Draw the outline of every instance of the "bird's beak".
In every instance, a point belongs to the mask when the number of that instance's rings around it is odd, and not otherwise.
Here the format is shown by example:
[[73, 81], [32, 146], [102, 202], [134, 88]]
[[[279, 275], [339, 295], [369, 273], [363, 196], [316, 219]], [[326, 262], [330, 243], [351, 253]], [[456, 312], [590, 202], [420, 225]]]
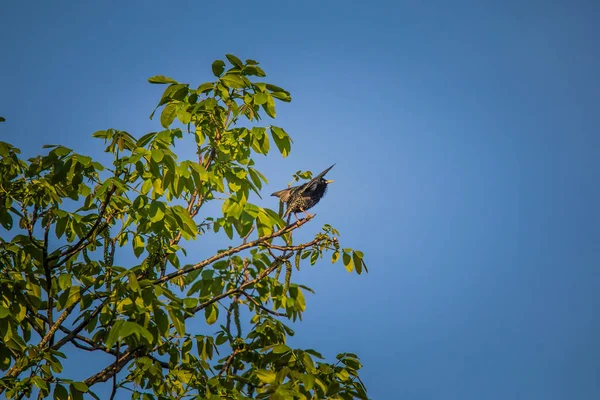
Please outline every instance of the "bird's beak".
[[326, 183], [329, 184], [334, 182], [334, 180], [327, 180]]

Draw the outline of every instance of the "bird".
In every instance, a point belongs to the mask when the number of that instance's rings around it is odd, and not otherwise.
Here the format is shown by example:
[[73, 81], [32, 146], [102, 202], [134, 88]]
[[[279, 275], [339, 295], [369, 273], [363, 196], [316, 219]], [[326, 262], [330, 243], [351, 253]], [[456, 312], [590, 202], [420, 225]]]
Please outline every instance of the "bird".
[[325, 170], [308, 182], [304, 184], [292, 187], [272, 193], [272, 196], [278, 197], [282, 202], [287, 204], [287, 208], [283, 216], [283, 218], [293, 213], [298, 220], [296, 213], [301, 212], [305, 212], [308, 218], [313, 216], [306, 211], [318, 203], [325, 194], [330, 183], [335, 182], [332, 180], [325, 180], [324, 178], [325, 174], [335, 166], [335, 164]]

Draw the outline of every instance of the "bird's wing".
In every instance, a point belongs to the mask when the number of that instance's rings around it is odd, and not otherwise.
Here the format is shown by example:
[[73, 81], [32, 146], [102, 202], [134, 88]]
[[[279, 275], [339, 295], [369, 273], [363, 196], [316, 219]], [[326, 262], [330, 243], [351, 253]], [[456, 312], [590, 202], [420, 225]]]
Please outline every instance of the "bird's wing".
[[317, 184], [320, 179], [324, 177], [327, 172], [335, 166], [335, 164], [334, 164], [328, 168], [312, 179], [311, 181], [304, 185], [304, 187], [302, 191], [303, 192], [310, 188], [310, 190], [315, 190]]
[[291, 194], [295, 187], [290, 187], [292, 188], [289, 188], [272, 193], [271, 196], [275, 196], [280, 198], [281, 201], [285, 203], [288, 201]]

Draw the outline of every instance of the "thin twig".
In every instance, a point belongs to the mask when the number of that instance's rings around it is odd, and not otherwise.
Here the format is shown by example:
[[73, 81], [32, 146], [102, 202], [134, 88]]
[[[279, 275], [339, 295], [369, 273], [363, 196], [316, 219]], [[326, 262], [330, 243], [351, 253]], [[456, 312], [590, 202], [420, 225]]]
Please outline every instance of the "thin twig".
[[112, 389], [110, 397], [110, 400], [114, 400], [116, 394], [117, 388], [117, 375], [118, 371], [116, 371], [118, 359], [119, 359], [119, 351], [120, 349], [119, 342], [117, 342], [117, 348], [115, 358], [116, 358], [115, 365], [115, 372], [113, 375]]
[[226, 361], [218, 375], [219, 376], [221, 376], [226, 373], [235, 356], [240, 353], [244, 351], [244, 350], [238, 348], [232, 352]]
[[255, 225], [252, 225], [252, 226], [249, 232], [244, 236], [243, 241], [242, 243], [245, 244], [247, 243], [247, 240], [252, 233], [255, 229]]
[[277, 250], [282, 251], [293, 251], [302, 250], [306, 248], [310, 247], [326, 239], [325, 237], [321, 238], [316, 238], [310, 242], [299, 245], [293, 246], [282, 246], [274, 245], [268, 242], [261, 244], [268, 248]]
[[279, 313], [275, 311], [268, 309], [258, 302], [251, 296], [243, 290], [241, 290], [241, 294], [242, 294], [249, 300], [259, 308], [270, 314], [280, 317], [286, 317], [287, 315], [285, 314]]

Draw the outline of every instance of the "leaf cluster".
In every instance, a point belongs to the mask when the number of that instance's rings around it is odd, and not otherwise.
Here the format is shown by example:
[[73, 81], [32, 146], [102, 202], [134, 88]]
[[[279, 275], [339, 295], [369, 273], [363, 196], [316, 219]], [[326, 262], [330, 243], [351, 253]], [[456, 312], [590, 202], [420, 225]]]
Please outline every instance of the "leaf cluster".
[[[300, 270], [305, 259], [312, 265], [329, 252], [333, 263], [341, 257], [347, 271], [366, 272], [362, 252], [340, 247], [337, 230], [326, 224], [309, 242], [294, 242], [293, 233], [311, 221], [310, 217], [288, 225], [278, 212], [249, 202], [253, 192], [258, 198], [267, 178], [255, 168], [255, 156], [269, 154], [271, 141], [284, 158], [290, 153], [292, 140], [283, 127], [258, 125], [264, 116], [276, 118], [276, 102], [290, 102], [290, 94], [280, 87], [258, 80], [267, 76], [256, 61], [227, 55], [227, 62], [218, 59], [211, 66], [216, 80], [193, 87], [164, 76], [151, 77], [149, 83], [167, 85], [151, 118], [159, 111], [162, 129], [137, 138], [127, 132], [109, 128], [92, 134], [102, 142], [113, 163], [105, 164], [60, 145], [45, 146], [47, 153], [23, 161], [18, 148], [0, 141], [0, 223], [5, 231], [0, 239], [0, 369], [6, 373], [0, 380], [0, 392], [13, 399], [37, 395], [59, 399], [94, 397], [93, 385], [110, 381], [114, 390], [130, 390], [132, 398], [270, 398], [275, 399], [368, 398], [358, 374], [361, 365], [356, 354], [339, 354], [336, 363], [329, 363], [315, 350], [294, 349], [285, 343], [294, 332], [284, 321], [302, 319], [309, 287], [293, 282], [293, 269]], [[110, 354], [113, 361], [83, 381], [75, 381], [62, 372], [73, 352]], [[217, 234], [222, 230], [233, 245], [198, 260], [186, 248], [198, 248], [204, 235]], [[174, 145], [188, 140], [197, 148], [197, 160], [179, 160]], [[298, 173], [297, 179], [310, 179], [310, 172]], [[75, 346], [73, 351], [65, 352], [65, 345]], [[215, 201], [219, 207], [206, 207]]]

